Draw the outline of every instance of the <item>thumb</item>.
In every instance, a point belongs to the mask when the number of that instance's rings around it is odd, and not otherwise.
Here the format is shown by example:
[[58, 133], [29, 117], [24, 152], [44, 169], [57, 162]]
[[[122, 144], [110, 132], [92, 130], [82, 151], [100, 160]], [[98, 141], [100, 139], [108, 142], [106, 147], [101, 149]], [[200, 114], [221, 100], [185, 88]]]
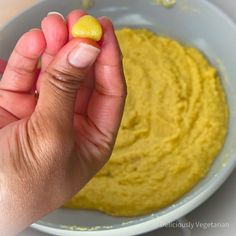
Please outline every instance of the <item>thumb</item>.
[[95, 61], [97, 57], [100, 52], [99, 45], [95, 41], [87, 39], [74, 39], [64, 46], [59, 52], [55, 58], [45, 71], [40, 77], [41, 83], [40, 92], [36, 110], [40, 110], [42, 114], [42, 112], [47, 114], [47, 118], [52, 118], [50, 119], [56, 120], [60, 119], [60, 122], [64, 124], [68, 119], [73, 121], [75, 101], [76, 99], [77, 91], [81, 83], [85, 80], [90, 68]]

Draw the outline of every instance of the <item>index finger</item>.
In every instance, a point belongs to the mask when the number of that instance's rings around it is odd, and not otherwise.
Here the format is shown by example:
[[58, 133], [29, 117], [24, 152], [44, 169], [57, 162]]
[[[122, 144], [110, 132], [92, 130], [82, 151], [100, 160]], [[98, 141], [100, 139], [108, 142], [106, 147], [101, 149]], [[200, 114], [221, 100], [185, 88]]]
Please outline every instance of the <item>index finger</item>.
[[97, 60], [95, 69], [96, 79], [95, 84], [96, 88], [99, 92], [107, 95], [118, 96], [122, 96], [126, 94], [126, 84], [124, 75], [123, 71], [122, 58], [122, 53], [117, 39], [115, 33], [113, 25], [110, 19], [106, 17], [99, 18], [102, 26], [103, 26], [104, 34], [101, 42], [102, 50]]
[[122, 118], [126, 95], [126, 84], [122, 64], [122, 57], [118, 42], [115, 34], [113, 26], [111, 22], [108, 18], [104, 17], [99, 19], [104, 31], [104, 35], [101, 44], [101, 53], [98, 58], [95, 65], [95, 73], [94, 90], [89, 103], [88, 108], [87, 114], [90, 119], [103, 134], [112, 135], [116, 135]]

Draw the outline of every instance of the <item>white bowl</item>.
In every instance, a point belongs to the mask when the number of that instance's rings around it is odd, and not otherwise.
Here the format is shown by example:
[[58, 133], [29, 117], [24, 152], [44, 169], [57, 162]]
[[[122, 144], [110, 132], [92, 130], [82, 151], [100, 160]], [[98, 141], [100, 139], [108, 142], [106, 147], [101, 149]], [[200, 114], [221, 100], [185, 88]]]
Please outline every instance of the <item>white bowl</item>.
[[[227, 178], [233, 170], [236, 165], [236, 97], [235, 93], [236, 89], [236, 26], [231, 19], [227, 16], [214, 5], [206, 0], [177, 0], [178, 4], [171, 9], [165, 9], [155, 4], [153, 0], [94, 0], [95, 4], [90, 12], [96, 16], [106, 15], [113, 19], [116, 27], [121, 27], [125, 26], [134, 27], [142, 27], [149, 28], [158, 33], [170, 36], [179, 40], [185, 43], [193, 45], [205, 52], [211, 63], [217, 67], [221, 75], [226, 92], [230, 111], [229, 122], [229, 131], [224, 148], [213, 164], [207, 176], [193, 189], [174, 204], [166, 208], [147, 216], [130, 218], [124, 217], [112, 217], [105, 214], [94, 211], [62, 209], [56, 210], [38, 222], [32, 225], [33, 228], [56, 235], [77, 235], [86, 236], [90, 235], [103, 236], [110, 235], [114, 236], [119, 235], [136, 235], [156, 229], [187, 214], [201, 204], [215, 192]], [[18, 16], [1, 29], [0, 34], [0, 56], [7, 59], [19, 36], [27, 30], [33, 27], [39, 26], [41, 19], [50, 11], [58, 11], [66, 15], [70, 10], [82, 7], [78, 1], [70, 0], [65, 1], [61, 0], [55, 1], [42, 1]], [[226, 10], [231, 11], [230, 4], [236, 8], [235, 1], [218, 1]]]

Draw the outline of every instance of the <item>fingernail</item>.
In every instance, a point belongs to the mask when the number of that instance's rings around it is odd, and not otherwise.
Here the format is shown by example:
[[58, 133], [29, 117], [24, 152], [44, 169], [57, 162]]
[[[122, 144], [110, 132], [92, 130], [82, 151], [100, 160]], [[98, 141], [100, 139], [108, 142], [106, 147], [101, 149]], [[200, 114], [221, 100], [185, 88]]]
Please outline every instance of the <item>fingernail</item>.
[[114, 27], [112, 19], [106, 16], [103, 16], [98, 18], [100, 21], [104, 20], [109, 21], [113, 30], [114, 30]]
[[47, 16], [52, 15], [56, 15], [60, 16], [64, 21], [66, 19], [64, 17], [61, 13], [57, 12], [53, 11], [55, 12], [49, 12], [47, 15]]
[[33, 28], [29, 30], [29, 32], [34, 31], [41, 31], [41, 29], [37, 28]]
[[110, 18], [106, 16], [102, 16], [97, 19], [102, 20], [104, 19], [108, 20], [112, 22], [111, 18]]
[[97, 48], [93, 46], [83, 43], [81, 43], [78, 47], [71, 52], [68, 58], [70, 64], [78, 68], [84, 68], [88, 67], [93, 64], [96, 60], [99, 53], [100, 53], [100, 49]]

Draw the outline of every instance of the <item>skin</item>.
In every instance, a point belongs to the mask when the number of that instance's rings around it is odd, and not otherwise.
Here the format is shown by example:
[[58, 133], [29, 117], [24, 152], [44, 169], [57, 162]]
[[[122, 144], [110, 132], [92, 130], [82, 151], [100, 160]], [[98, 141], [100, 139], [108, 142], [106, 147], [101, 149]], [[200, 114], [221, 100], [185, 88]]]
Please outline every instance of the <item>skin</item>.
[[[80, 10], [74, 10], [68, 15], [66, 20], [55, 14], [43, 18], [41, 29], [35, 29], [24, 34], [19, 40], [11, 56], [7, 67], [0, 84], [0, 231], [0, 235], [14, 235], [53, 210], [61, 206], [85, 185], [108, 160], [112, 151], [122, 116], [126, 95], [126, 86], [122, 66], [122, 57], [111, 21], [104, 17], [99, 20], [105, 33], [101, 42], [101, 52], [93, 66], [83, 69], [75, 68], [68, 63], [68, 56], [71, 49], [78, 45], [78, 39], [72, 39], [71, 28], [76, 20], [87, 13]], [[42, 55], [42, 70], [37, 83], [35, 77], [38, 60]], [[35, 83], [39, 93], [38, 100], [34, 95], [34, 89]]]

